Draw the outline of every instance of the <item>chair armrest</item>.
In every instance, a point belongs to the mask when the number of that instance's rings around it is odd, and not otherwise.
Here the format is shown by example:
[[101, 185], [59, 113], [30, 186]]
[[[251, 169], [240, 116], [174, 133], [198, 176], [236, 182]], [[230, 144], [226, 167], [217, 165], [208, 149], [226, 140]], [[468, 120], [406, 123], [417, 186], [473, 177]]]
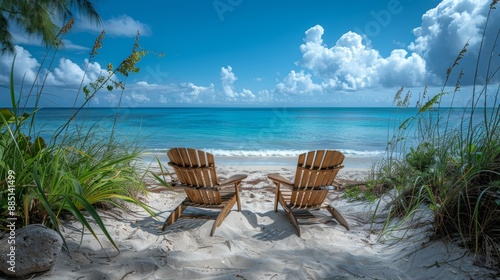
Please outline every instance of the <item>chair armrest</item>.
[[248, 175], [242, 174], [237, 174], [230, 177], [231, 178], [226, 179], [221, 182], [219, 182], [219, 186], [228, 185], [234, 183], [236, 183], [243, 180], [243, 179], [247, 178]]
[[268, 177], [270, 180], [281, 183], [286, 185], [293, 186], [293, 183], [291, 182], [287, 179], [278, 174], [269, 174]]

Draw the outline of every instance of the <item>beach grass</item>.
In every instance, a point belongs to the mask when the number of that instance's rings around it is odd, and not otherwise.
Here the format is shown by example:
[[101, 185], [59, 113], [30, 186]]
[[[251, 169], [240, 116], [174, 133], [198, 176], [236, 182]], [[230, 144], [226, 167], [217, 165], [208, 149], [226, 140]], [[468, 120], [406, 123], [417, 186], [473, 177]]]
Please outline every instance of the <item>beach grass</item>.
[[[498, 59], [497, 50], [479, 50], [476, 69], [461, 69], [454, 87], [447, 91], [450, 75], [458, 70], [459, 61], [468, 53], [466, 44], [447, 71], [447, 78], [440, 92], [429, 97], [426, 87], [417, 103], [418, 112], [401, 123], [388, 144], [387, 154], [377, 167], [372, 183], [386, 186], [393, 200], [389, 205], [391, 212], [388, 219], [413, 216], [424, 209], [433, 213], [432, 225], [435, 237], [461, 241], [462, 245], [491, 265], [500, 262], [500, 115], [499, 86], [491, 81], [497, 81], [500, 69], [492, 67]], [[460, 93], [460, 81], [464, 75], [477, 75], [480, 69], [486, 71], [485, 83], [479, 83], [476, 79], [470, 92], [470, 102], [463, 110], [460, 121], [452, 120], [452, 111], [448, 108], [441, 107], [443, 97], [451, 95], [452, 107], [455, 94]], [[395, 104], [403, 110], [411, 106], [409, 102], [411, 93], [402, 96], [403, 88], [396, 94]], [[407, 142], [410, 131], [414, 131], [418, 140], [416, 145]], [[482, 64], [481, 55], [491, 54], [486, 64]], [[493, 0], [486, 25], [495, 7], [496, 1]]]
[[[33, 84], [42, 81], [42, 85], [18, 89], [14, 87], [14, 74], [15, 60], [13, 60], [10, 77], [10, 91], [11, 107], [0, 109], [0, 178], [12, 178], [0, 181], [1, 199], [0, 209], [2, 229], [7, 225], [7, 218], [15, 218], [19, 227], [35, 223], [40, 223], [55, 229], [64, 238], [60, 231], [63, 219], [76, 219], [99, 241], [93, 227], [97, 226], [116, 249], [118, 248], [112, 239], [96, 209], [114, 207], [126, 208], [126, 202], [140, 206], [153, 216], [153, 211], [149, 206], [139, 200], [137, 194], [147, 192], [142, 179], [144, 175], [138, 165], [141, 149], [139, 140], [125, 141], [115, 134], [115, 128], [105, 132], [98, 124], [85, 124], [85, 117], [80, 118], [79, 114], [101, 90], [120, 90], [123, 96], [124, 84], [117, 79], [117, 74], [124, 76], [138, 71], [137, 64], [147, 52], [139, 47], [137, 36], [132, 49], [132, 53], [114, 68], [109, 64], [107, 74], [86, 85], [83, 77], [79, 93], [86, 96], [82, 99], [76, 94], [72, 116], [48, 138], [41, 138], [36, 122], [39, 100], [45, 98], [43, 90], [46, 77], [39, 72]], [[47, 55], [40, 68], [46, 64], [50, 67], [52, 60], [58, 50], [57, 44], [47, 50]], [[104, 31], [96, 40], [90, 56], [89, 63], [93, 61], [104, 38]], [[73, 19], [63, 27], [56, 40], [60, 40], [73, 25]], [[35, 104], [33, 108], [26, 104]], [[74, 119], [78, 115], [79, 123]], [[8, 200], [13, 196], [16, 200]]]

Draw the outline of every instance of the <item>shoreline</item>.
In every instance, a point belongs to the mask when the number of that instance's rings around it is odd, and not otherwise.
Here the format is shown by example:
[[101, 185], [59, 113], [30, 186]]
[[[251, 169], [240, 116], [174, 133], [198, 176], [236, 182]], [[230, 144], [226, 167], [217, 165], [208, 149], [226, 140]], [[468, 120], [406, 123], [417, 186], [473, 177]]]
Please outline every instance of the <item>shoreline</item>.
[[[298, 156], [215, 156], [215, 160], [216, 166], [227, 166], [225, 167], [238, 166], [242, 167], [249, 166], [260, 166], [264, 168], [271, 166], [275, 166], [276, 167], [281, 166], [285, 168], [295, 168], [297, 163]], [[374, 156], [358, 156], [346, 155], [344, 161], [344, 166], [343, 170], [355, 170], [366, 171], [370, 170], [379, 158]], [[144, 163], [153, 165], [157, 164], [155, 157], [156, 157], [160, 160], [162, 164], [166, 164], [169, 160], [166, 153], [142, 153], [140, 156]]]

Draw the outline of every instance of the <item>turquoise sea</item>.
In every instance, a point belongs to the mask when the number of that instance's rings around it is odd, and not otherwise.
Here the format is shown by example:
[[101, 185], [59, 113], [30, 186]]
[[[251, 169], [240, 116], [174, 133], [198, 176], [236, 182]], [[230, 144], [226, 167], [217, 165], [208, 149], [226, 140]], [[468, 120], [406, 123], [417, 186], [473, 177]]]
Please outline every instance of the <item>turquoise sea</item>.
[[[383, 154], [393, 127], [416, 112], [416, 108], [236, 108], [90, 108], [84, 110], [76, 117], [75, 122], [83, 126], [97, 125], [103, 128], [102, 133], [109, 133], [116, 116], [117, 118], [116, 134], [122, 139], [138, 140], [143, 144], [145, 156], [163, 154], [171, 147], [189, 147], [203, 149], [211, 152], [217, 157], [237, 157], [243, 160], [265, 158], [270, 161], [280, 157], [295, 157], [302, 152], [317, 149], [336, 149], [342, 151], [349, 159], [373, 159]], [[37, 129], [43, 137], [50, 138], [55, 130], [63, 124], [71, 115], [73, 108], [43, 108], [36, 115]]]

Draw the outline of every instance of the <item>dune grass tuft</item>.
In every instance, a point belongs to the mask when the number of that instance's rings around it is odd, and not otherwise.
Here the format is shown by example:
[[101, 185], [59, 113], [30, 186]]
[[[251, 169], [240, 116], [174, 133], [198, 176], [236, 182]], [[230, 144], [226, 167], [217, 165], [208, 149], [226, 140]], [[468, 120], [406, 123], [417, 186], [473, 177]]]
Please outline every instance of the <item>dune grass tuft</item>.
[[[398, 218], [408, 218], [425, 208], [433, 214], [432, 225], [435, 237], [456, 240], [475, 254], [482, 257], [485, 263], [492, 265], [500, 263], [500, 135], [499, 64], [498, 50], [479, 50], [476, 69], [461, 69], [454, 87], [447, 91], [449, 79], [463, 57], [467, 55], [467, 44], [462, 50], [447, 71], [447, 77], [441, 91], [431, 97], [427, 97], [427, 87], [416, 104], [417, 110], [414, 116], [402, 121], [389, 142], [386, 155], [376, 168], [372, 184], [389, 186], [392, 202], [388, 206], [390, 210], [389, 219]], [[487, 71], [485, 82], [480, 84], [477, 80], [468, 92], [471, 100], [465, 108], [440, 107], [444, 96], [451, 97], [452, 106], [456, 93], [465, 94], [461, 89], [460, 81], [465, 74], [477, 75], [479, 69]], [[396, 95], [395, 104], [403, 110], [410, 107], [408, 95], [402, 97], [403, 88]], [[480, 56], [486, 52], [491, 55], [485, 66], [481, 64]], [[497, 1], [493, 1], [490, 15], [494, 9]], [[417, 139], [416, 143], [409, 143], [409, 139]]]
[[[76, 117], [102, 89], [111, 90], [120, 90], [123, 96], [124, 85], [117, 77], [117, 73], [126, 77], [129, 73], [139, 71], [136, 65], [147, 52], [139, 47], [137, 35], [131, 54], [115, 68], [109, 63], [107, 74], [99, 77], [88, 85], [84, 85], [84, 77], [80, 89], [84, 94], [83, 98], [76, 94], [72, 116], [47, 139], [40, 137], [40, 131], [36, 123], [37, 113], [41, 109], [38, 105], [41, 98], [51, 98], [43, 95], [44, 82], [41, 86], [33, 86], [24, 91], [24, 87], [17, 91], [14, 87], [14, 76], [15, 59], [12, 65], [10, 79], [10, 108], [0, 108], [0, 178], [16, 178], [10, 182], [0, 179], [0, 222], [4, 228], [8, 218], [17, 217], [17, 227], [35, 223], [45, 224], [60, 233], [63, 219], [76, 219], [100, 242], [95, 232], [95, 228], [100, 228], [110, 242], [118, 249], [105, 226], [97, 209], [113, 207], [125, 207], [125, 201], [142, 207], [153, 215], [152, 209], [138, 199], [138, 194], [146, 192], [146, 188], [141, 179], [144, 175], [137, 165], [140, 149], [140, 141], [127, 142], [117, 135], [114, 129], [106, 131], [97, 124], [87, 124], [84, 116], [77, 118], [84, 121], [75, 122]], [[57, 44], [47, 50], [47, 54], [40, 67], [50, 67], [51, 61], [57, 52]], [[89, 63], [93, 60], [102, 44], [104, 37], [102, 32], [94, 44]], [[15, 203], [9, 200], [9, 186], [15, 186], [14, 190]], [[60, 39], [72, 25], [70, 21], [56, 39]], [[34, 83], [46, 79], [40, 70]], [[34, 107], [26, 106], [34, 103]]]

